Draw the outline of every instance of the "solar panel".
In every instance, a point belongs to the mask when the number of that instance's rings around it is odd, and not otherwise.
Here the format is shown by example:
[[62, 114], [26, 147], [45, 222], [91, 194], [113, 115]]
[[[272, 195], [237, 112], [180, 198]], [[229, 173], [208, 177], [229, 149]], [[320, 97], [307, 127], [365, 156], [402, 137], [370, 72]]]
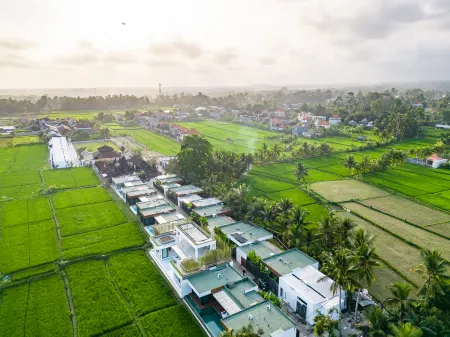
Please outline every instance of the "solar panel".
[[248, 241], [246, 238], [241, 235], [237, 233], [234, 233], [230, 235], [232, 236], [240, 243], [244, 243]]

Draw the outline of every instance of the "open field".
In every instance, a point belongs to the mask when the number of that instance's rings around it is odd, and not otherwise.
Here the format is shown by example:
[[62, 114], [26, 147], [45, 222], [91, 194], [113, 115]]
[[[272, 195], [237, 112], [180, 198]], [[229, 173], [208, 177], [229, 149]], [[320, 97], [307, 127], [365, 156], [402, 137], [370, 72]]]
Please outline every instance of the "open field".
[[115, 151], [119, 151], [120, 153], [120, 149], [111, 141], [92, 141], [88, 142], [74, 142], [73, 144], [76, 150], [81, 149], [79, 148], [84, 148], [88, 151], [92, 152], [96, 152], [99, 147], [106, 146], [112, 147]]
[[373, 222], [384, 229], [403, 239], [408, 241], [419, 247], [426, 248], [432, 247], [441, 251], [443, 259], [450, 260], [450, 241], [446, 239], [434, 234], [386, 215], [359, 204], [350, 202], [342, 204], [344, 207]]
[[4, 202], [3, 204], [0, 204], [2, 211], [0, 214], [0, 224], [4, 227], [12, 226], [26, 223], [36, 221], [43, 220], [51, 218], [51, 210], [50, 205], [47, 198], [43, 197], [37, 198], [23, 199], [21, 200]]
[[[389, 285], [390, 286], [395, 283], [404, 283], [405, 281], [402, 277], [393, 270], [388, 267], [387, 265], [380, 261], [380, 268], [375, 268], [374, 273], [376, 279], [373, 285], [368, 289], [370, 294], [374, 296], [377, 300], [381, 302], [392, 296], [392, 294], [389, 289]], [[415, 291], [413, 288], [412, 292], [411, 297], [414, 297]]]
[[118, 225], [127, 222], [126, 218], [123, 214], [112, 201], [108, 201], [100, 203], [91, 204], [56, 210], [56, 214], [61, 230], [61, 235], [66, 236], [84, 233], [106, 228]]
[[[375, 240], [376, 252], [381, 258], [389, 263], [400, 271], [405, 276], [417, 284], [422, 284], [424, 279], [421, 275], [411, 272], [411, 268], [416, 268], [422, 261], [420, 253], [420, 250], [408, 244], [377, 227], [353, 214], [346, 212], [338, 212], [336, 216], [344, 218], [349, 218], [354, 221], [356, 225], [363, 228], [370, 234], [375, 236]], [[378, 282], [386, 286], [390, 285], [384, 280], [379, 278]]]
[[71, 111], [58, 110], [46, 113], [41, 113], [36, 117], [42, 118], [47, 117], [53, 119], [64, 119], [69, 118], [77, 120], [84, 119], [91, 120], [97, 117], [99, 112], [118, 114], [122, 115], [126, 112], [122, 110], [75, 110]]
[[66, 268], [70, 284], [75, 311], [77, 317], [78, 329], [78, 334], [80, 337], [98, 335], [132, 323], [132, 317], [125, 303], [116, 291], [112, 283], [109, 278], [104, 261], [88, 261], [75, 264]]
[[418, 204], [404, 198], [397, 196], [385, 196], [387, 197], [374, 198], [361, 202], [365, 205], [380, 211], [415, 224], [423, 226], [450, 221], [450, 215], [440, 212]]
[[15, 271], [24, 269], [57, 260], [58, 256], [58, 245], [55, 226], [52, 219], [49, 219], [41, 221], [21, 224], [10, 227], [3, 227], [0, 239], [0, 272], [6, 274]]
[[174, 336], [181, 337], [203, 337], [206, 335], [186, 308], [182, 305], [177, 305], [151, 313], [144, 317], [141, 322], [146, 331], [153, 336], [164, 337], [170, 337]]
[[94, 186], [100, 184], [95, 174], [91, 168], [85, 167], [81, 167], [79, 168], [72, 168], [53, 170], [46, 170], [42, 171], [43, 178], [46, 186], [49, 187], [53, 186], [60, 189], [89, 186]]
[[388, 193], [380, 189], [365, 183], [359, 181], [353, 180], [342, 180], [338, 181], [318, 182], [311, 185], [311, 189], [325, 198], [331, 201], [336, 202], [341, 202], [348, 201], [354, 199], [363, 200], [388, 195]]
[[165, 280], [156, 267], [149, 262], [143, 251], [132, 252], [114, 255], [108, 261], [108, 268], [111, 275], [117, 284], [119, 288], [137, 315], [142, 316], [148, 313], [168, 307], [176, 304], [172, 293]]
[[110, 201], [111, 199], [109, 195], [103, 187], [94, 187], [90, 188], [86, 188], [66, 191], [60, 191], [52, 196], [52, 200], [55, 208], [58, 209], [72, 207], [101, 202]]
[[173, 140], [166, 137], [149, 131], [141, 127], [130, 127], [128, 128], [113, 129], [113, 135], [118, 136], [127, 135], [132, 137], [144, 145], [149, 149], [164, 155], [175, 155], [179, 152], [180, 148], [180, 144]]
[[275, 201], [279, 201], [281, 198], [285, 198], [289, 199], [296, 205], [302, 205], [300, 206], [308, 205], [316, 203], [316, 200], [315, 200], [307, 194], [296, 187], [295, 189], [292, 189], [279, 192], [274, 192], [265, 194], [266, 197], [270, 199]]
[[51, 276], [33, 282], [6, 289], [0, 292], [0, 336], [46, 336], [50, 331], [52, 336], [71, 336], [73, 333], [68, 304], [63, 283], [59, 276]]
[[143, 235], [136, 224], [137, 223], [127, 223], [115, 226], [85, 233], [67, 236], [62, 238], [62, 257], [65, 259], [71, 259], [84, 256], [93, 255], [100, 255], [116, 251], [121, 249], [142, 246], [146, 241]]

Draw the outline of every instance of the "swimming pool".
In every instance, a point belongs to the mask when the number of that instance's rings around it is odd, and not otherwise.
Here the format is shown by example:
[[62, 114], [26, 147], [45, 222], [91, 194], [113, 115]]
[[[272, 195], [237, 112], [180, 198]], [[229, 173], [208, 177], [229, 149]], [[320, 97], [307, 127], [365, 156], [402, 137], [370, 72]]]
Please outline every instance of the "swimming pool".
[[220, 318], [219, 314], [215, 311], [205, 315], [201, 316], [206, 325], [211, 332], [217, 337], [219, 337], [223, 330], [224, 330], [221, 325], [220, 322]]

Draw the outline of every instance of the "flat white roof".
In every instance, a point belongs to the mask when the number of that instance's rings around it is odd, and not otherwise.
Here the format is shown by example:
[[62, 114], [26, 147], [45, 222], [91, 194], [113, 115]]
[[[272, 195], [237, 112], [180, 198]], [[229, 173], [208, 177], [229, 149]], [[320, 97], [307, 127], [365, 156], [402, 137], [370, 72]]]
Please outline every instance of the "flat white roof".
[[50, 155], [54, 165], [60, 167], [67, 167], [74, 166], [72, 167], [80, 166], [80, 162], [77, 154], [71, 142], [68, 141], [66, 137], [54, 137], [50, 139], [49, 143], [51, 146]]
[[178, 226], [180, 230], [186, 234], [193, 243], [197, 245], [205, 243], [211, 241], [213, 241], [213, 239], [201, 230], [195, 225], [191, 223], [187, 223]]
[[334, 281], [328, 278], [326, 278], [319, 282], [325, 275], [318, 270], [311, 266], [306, 266], [298, 269], [289, 274], [282, 276], [283, 280], [285, 281], [303, 297], [313, 303], [320, 303], [331, 299], [336, 296], [330, 289], [330, 288]]

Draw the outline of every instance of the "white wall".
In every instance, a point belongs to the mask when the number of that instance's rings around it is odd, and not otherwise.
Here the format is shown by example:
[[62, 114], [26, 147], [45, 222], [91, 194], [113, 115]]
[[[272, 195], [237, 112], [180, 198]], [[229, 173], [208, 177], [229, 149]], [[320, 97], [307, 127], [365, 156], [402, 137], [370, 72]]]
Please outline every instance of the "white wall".
[[[306, 321], [313, 326], [314, 322], [314, 318], [316, 315], [314, 306], [299, 294], [297, 293], [296, 289], [291, 288], [291, 286], [286, 283], [282, 277], [279, 280], [279, 290], [278, 297], [283, 299], [287, 301], [288, 305], [295, 311], [297, 307], [297, 296], [307, 303]], [[283, 289], [283, 296], [281, 296], [281, 289]]]
[[239, 247], [237, 247], [236, 250], [236, 260], [240, 265], [241, 263], [241, 257], [244, 257], [242, 258], [247, 259], [247, 255], [246, 252], [245, 252]]

